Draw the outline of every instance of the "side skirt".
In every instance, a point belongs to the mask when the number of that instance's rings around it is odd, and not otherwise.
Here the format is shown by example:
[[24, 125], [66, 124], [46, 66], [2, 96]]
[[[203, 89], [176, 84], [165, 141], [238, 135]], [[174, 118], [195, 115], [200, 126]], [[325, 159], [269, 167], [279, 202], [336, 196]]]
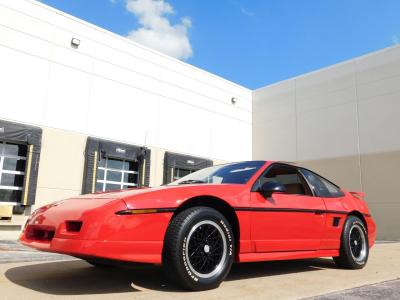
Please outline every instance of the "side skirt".
[[239, 262], [249, 262], [266, 261], [281, 260], [302, 259], [311, 258], [326, 257], [330, 257], [339, 256], [339, 250], [318, 250], [314, 251], [293, 251], [279, 252], [257, 253], [245, 253], [239, 254]]

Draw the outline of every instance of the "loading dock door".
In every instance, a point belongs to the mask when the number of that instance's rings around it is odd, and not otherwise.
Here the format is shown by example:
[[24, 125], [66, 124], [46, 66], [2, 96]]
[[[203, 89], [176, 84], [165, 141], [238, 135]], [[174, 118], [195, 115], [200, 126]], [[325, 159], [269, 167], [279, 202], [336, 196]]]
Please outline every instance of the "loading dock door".
[[191, 156], [174, 153], [166, 152], [164, 159], [164, 176], [163, 183], [165, 184], [170, 183], [191, 173], [199, 170], [213, 165], [212, 161], [207, 159]]
[[0, 120], [0, 205], [12, 205], [14, 213], [23, 214], [25, 206], [33, 205], [35, 201], [39, 163], [41, 147], [42, 129], [40, 128], [17, 123]]
[[87, 141], [86, 152], [85, 175], [83, 186], [83, 193], [103, 192], [113, 190], [141, 187], [149, 185], [150, 159], [150, 150], [146, 148], [132, 145], [113, 142], [89, 137]]
[[11, 203], [15, 205], [22, 202], [22, 196], [23, 186], [25, 175], [27, 155], [27, 145], [22, 145], [1, 141], [0, 142], [0, 202], [6, 202]]

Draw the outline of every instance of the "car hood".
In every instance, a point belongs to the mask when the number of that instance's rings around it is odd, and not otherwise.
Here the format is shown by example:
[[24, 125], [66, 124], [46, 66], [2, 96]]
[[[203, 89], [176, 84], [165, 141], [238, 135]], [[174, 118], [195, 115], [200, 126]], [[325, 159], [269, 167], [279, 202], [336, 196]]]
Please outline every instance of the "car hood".
[[109, 199], [109, 201], [119, 199], [124, 201], [128, 208], [149, 208], [172, 207], [177, 207], [183, 202], [190, 198], [202, 196], [208, 196], [217, 197], [229, 202], [231, 200], [240, 199], [239, 195], [245, 191], [246, 191], [246, 185], [238, 184], [187, 184], [183, 185], [167, 185], [151, 188], [145, 188], [124, 190], [111, 192], [90, 194], [77, 197], [73, 199], [85, 199], [90, 200], [103, 199], [101, 200]]
[[183, 185], [165, 185], [157, 187], [147, 188], [143, 188], [123, 190], [113, 191], [101, 193], [88, 194], [73, 198], [88, 199], [123, 199], [145, 194], [150, 194], [164, 192], [180, 192], [190, 190], [197, 190], [204, 191], [225, 189], [228, 187], [242, 186], [244, 185], [226, 184], [187, 184]]

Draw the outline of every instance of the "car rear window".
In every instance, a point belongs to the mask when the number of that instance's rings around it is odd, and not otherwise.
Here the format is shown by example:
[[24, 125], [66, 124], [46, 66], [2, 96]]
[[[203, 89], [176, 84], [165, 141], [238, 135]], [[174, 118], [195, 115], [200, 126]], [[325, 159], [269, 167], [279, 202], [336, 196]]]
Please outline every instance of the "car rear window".
[[307, 180], [317, 197], [343, 197], [345, 194], [341, 191], [339, 187], [330, 182], [324, 178], [306, 169], [301, 169], [301, 172]]

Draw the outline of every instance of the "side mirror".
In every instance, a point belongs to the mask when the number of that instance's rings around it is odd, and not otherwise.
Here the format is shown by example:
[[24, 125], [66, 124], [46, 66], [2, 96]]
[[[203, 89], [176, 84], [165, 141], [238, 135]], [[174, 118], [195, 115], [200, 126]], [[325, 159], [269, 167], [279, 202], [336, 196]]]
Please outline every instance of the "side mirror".
[[272, 182], [266, 182], [259, 188], [259, 192], [265, 197], [269, 197], [274, 193], [286, 193], [286, 189], [284, 185], [280, 183], [271, 181]]

